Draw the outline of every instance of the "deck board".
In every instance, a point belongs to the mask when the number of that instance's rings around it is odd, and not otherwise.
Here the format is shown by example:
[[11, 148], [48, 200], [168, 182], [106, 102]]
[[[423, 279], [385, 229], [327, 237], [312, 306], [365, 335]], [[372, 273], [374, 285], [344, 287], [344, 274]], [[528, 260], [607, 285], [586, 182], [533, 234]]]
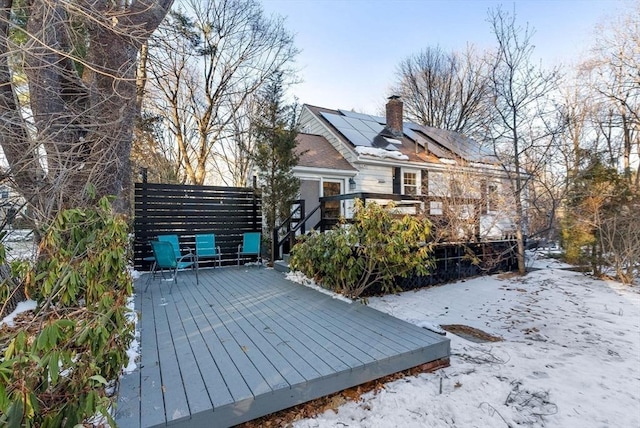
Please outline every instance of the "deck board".
[[186, 303], [192, 310], [193, 320], [203, 339], [214, 365], [209, 366], [208, 370], [213, 371], [215, 368], [222, 378], [222, 382], [211, 386], [214, 390], [225, 391], [213, 393], [216, 395], [220, 394], [221, 398], [212, 400], [214, 404], [223, 405], [228, 401], [227, 394], [233, 402], [247, 399], [253, 396], [242, 375], [238, 370], [231, 356], [221, 344], [222, 340], [223, 334], [227, 334], [218, 318], [211, 316], [209, 317], [198, 304], [198, 300], [192, 295], [186, 299]]
[[136, 371], [123, 377], [120, 387], [116, 421], [120, 427], [158, 427], [162, 426], [191, 427], [230, 426], [352, 386], [424, 363], [448, 358], [450, 350], [448, 339], [357, 303], [348, 303], [303, 286], [287, 281], [281, 273], [268, 269], [231, 267], [199, 270], [199, 286], [192, 272], [179, 272], [178, 283], [169, 291], [170, 282], [157, 278], [152, 281], [147, 292], [143, 292], [147, 279], [146, 274], [136, 281], [136, 309], [139, 314], [141, 357]]

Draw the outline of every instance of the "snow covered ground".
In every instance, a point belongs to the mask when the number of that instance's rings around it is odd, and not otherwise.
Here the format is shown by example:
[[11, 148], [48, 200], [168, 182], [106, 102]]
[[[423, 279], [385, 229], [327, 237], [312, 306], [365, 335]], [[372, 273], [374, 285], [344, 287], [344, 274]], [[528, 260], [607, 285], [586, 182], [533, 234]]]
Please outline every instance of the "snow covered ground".
[[[540, 268], [524, 277], [484, 277], [396, 295], [369, 299], [370, 306], [415, 324], [437, 330], [439, 325], [463, 324], [503, 338], [503, 342], [475, 343], [447, 332], [452, 341], [451, 366], [436, 372], [406, 378], [390, 383], [381, 392], [365, 394], [360, 402], [351, 402], [317, 417], [296, 422], [294, 427], [401, 427], [458, 428], [483, 427], [640, 428], [640, 289], [613, 282], [596, 280], [582, 274], [567, 270], [568, 266], [551, 259], [539, 259], [532, 266]], [[17, 313], [32, 309], [34, 302], [28, 302], [0, 322], [10, 323]], [[131, 368], [135, 366], [136, 349], [132, 349]], [[305, 282], [294, 274], [289, 279]]]
[[403, 294], [369, 299], [370, 306], [418, 325], [464, 324], [503, 338], [503, 342], [475, 343], [447, 332], [452, 341], [451, 366], [433, 373], [410, 377], [390, 383], [381, 392], [364, 394], [363, 400], [342, 405], [337, 412], [330, 410], [315, 418], [295, 422], [296, 427], [472, 427], [560, 427], [565, 428], [612, 427], [629, 428], [640, 427], [640, 290], [612, 282], [596, 280], [577, 272], [566, 270], [568, 266], [551, 259], [540, 259], [533, 265], [540, 268], [523, 278], [484, 277]]

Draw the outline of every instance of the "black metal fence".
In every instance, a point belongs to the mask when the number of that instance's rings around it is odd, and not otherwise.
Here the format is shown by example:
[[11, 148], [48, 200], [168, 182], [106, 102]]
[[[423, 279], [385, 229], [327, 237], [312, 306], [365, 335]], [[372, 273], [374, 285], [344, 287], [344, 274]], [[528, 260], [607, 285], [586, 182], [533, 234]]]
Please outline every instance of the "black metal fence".
[[[459, 243], [446, 243], [438, 244], [434, 247], [433, 256], [435, 263], [430, 274], [425, 276], [411, 275], [405, 278], [397, 278], [396, 285], [404, 291], [455, 281], [466, 278], [488, 274], [513, 271], [517, 269], [516, 240], [500, 240], [498, 241]], [[374, 285], [366, 290], [363, 294], [368, 296], [380, 294], [382, 288]]]
[[217, 245], [221, 247], [223, 263], [236, 260], [237, 247], [242, 241], [242, 233], [247, 232], [260, 232], [262, 228], [262, 215], [261, 200], [253, 188], [180, 185], [149, 183], [135, 183], [134, 252], [134, 267], [139, 270], [149, 270], [150, 262], [143, 259], [152, 255], [149, 241], [162, 234], [178, 234], [181, 247], [195, 249], [195, 233], [215, 233]]

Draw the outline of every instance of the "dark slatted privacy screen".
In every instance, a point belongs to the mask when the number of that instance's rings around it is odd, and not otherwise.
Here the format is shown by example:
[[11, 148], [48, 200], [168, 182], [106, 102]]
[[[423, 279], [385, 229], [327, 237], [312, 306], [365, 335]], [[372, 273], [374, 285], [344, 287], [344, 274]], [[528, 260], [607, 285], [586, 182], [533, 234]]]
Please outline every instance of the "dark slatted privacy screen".
[[134, 264], [136, 269], [149, 270], [149, 264], [142, 259], [151, 255], [151, 249], [148, 241], [161, 234], [175, 234], [179, 236], [181, 249], [195, 248], [195, 233], [215, 233], [217, 245], [221, 247], [223, 262], [235, 260], [238, 244], [242, 243], [242, 233], [262, 230], [261, 199], [252, 188], [205, 186], [177, 185], [150, 183], [135, 183], [135, 221]]

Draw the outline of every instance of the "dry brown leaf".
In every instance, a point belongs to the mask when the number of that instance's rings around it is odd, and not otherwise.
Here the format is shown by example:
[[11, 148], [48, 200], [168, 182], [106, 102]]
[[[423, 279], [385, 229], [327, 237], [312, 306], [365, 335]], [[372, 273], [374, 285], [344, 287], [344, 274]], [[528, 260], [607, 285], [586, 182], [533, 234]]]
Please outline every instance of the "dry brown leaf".
[[[448, 366], [450, 362], [446, 359], [438, 362], [435, 366], [431, 363], [424, 364], [401, 372], [392, 374], [380, 379], [372, 381], [323, 397], [250, 421], [244, 423], [236, 426], [236, 428], [291, 427], [293, 422], [306, 418], [310, 418], [329, 410], [337, 411], [338, 407], [350, 401], [360, 401], [362, 394], [373, 391], [375, 393], [381, 390], [385, 389], [385, 384], [409, 376], [414, 376], [421, 373], [432, 372], [440, 368]], [[360, 405], [367, 409], [371, 409], [366, 402]]]

